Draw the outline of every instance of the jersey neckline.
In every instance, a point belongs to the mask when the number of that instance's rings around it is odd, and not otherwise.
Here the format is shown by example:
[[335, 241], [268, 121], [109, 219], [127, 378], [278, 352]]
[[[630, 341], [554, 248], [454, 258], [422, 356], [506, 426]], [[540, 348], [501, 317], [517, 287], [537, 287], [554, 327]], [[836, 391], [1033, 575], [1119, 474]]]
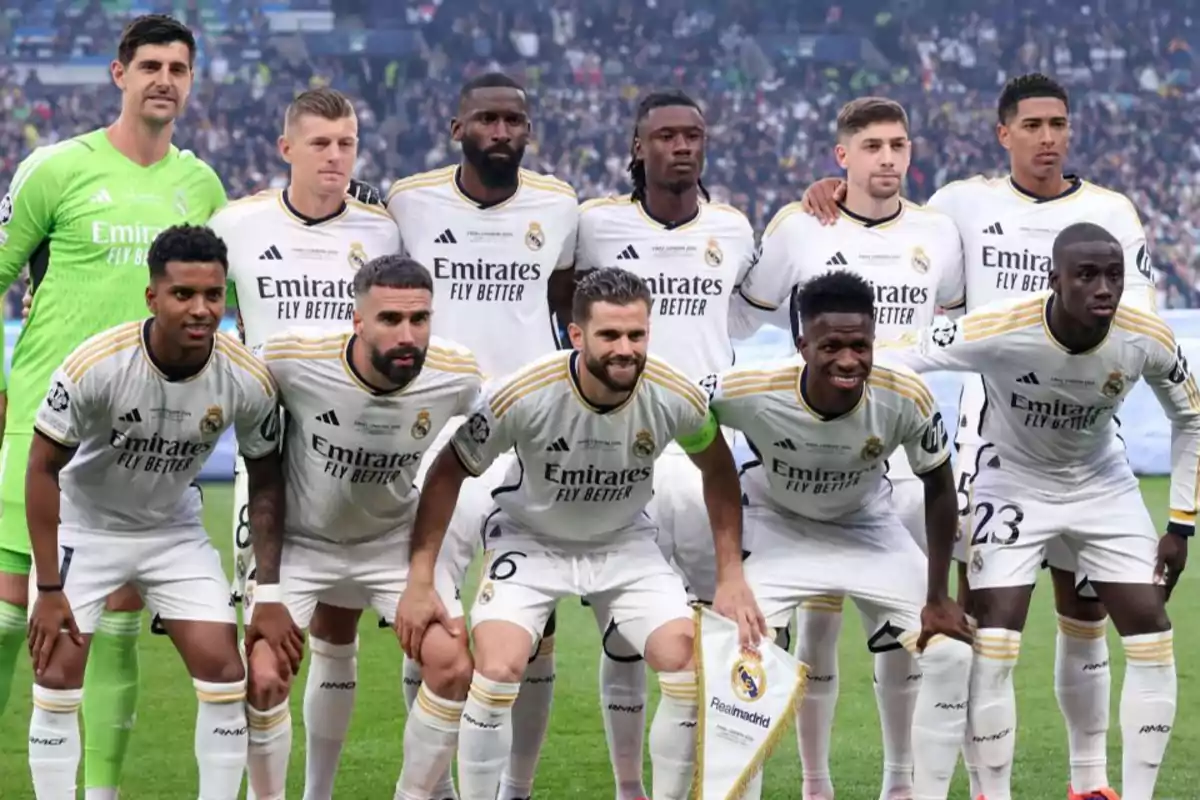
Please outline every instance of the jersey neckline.
[[893, 213], [883, 217], [876, 218], [872, 218], [860, 215], [850, 210], [842, 203], [838, 201], [837, 206], [843, 215], [852, 221], [868, 229], [882, 226], [895, 221], [905, 212], [905, 202], [901, 199], [897, 210]]
[[108, 135], [109, 125], [93, 131], [95, 143], [92, 142], [92, 137], [86, 134], [76, 139], [86, 146], [92, 149], [96, 146], [107, 151], [130, 167], [142, 171], [154, 171], [171, 163], [179, 153], [178, 149], [173, 143], [169, 145], [167, 152], [160, 160], [148, 165], [143, 165], [136, 162], [115, 146]]
[[454, 168], [453, 179], [453, 185], [455, 190], [464, 200], [480, 210], [487, 210], [498, 207], [512, 200], [522, 188], [523, 180], [520, 170], [518, 170], [517, 183], [513, 193], [507, 197], [496, 201], [480, 201], [467, 192], [462, 183], [461, 177], [462, 165], [460, 164]]
[[318, 218], [308, 217], [297, 210], [291, 202], [288, 195], [288, 189], [284, 188], [280, 193], [281, 202], [286, 212], [307, 227], [314, 227], [334, 220], [345, 214], [349, 204], [344, 200], [338, 208], [331, 214]]
[[145, 320], [142, 325], [140, 337], [141, 347], [143, 352], [153, 368], [157, 371], [164, 380], [171, 383], [183, 383], [191, 380], [202, 374], [213, 360], [217, 348], [215, 336], [212, 340], [208, 357], [198, 367], [181, 369], [165, 363], [154, 354], [150, 346], [150, 333], [154, 318], [152, 317]]
[[1082, 350], [1072, 349], [1062, 342], [1054, 335], [1049, 322], [1051, 309], [1055, 297], [1052, 292], [1042, 305], [1042, 324], [1046, 336], [1055, 346], [1072, 356], [1092, 354], [1106, 343], [1111, 332], [1113, 324], [1111, 320], [1103, 338], [1096, 344], [1091, 347]]
[[695, 212], [684, 219], [676, 222], [666, 221], [655, 216], [649, 209], [643, 199], [631, 197], [631, 201], [635, 204], [643, 217], [649, 222], [665, 231], [675, 231], [690, 225], [700, 218], [702, 211], [703, 202], [698, 202]]
[[1082, 188], [1084, 183], [1082, 179], [1076, 175], [1066, 174], [1062, 177], [1069, 182], [1068, 188], [1062, 192], [1052, 197], [1042, 197], [1026, 189], [1017, 183], [1013, 175], [1009, 174], [1007, 180], [1010, 187], [1014, 192], [1026, 199], [1038, 204], [1054, 202], [1072, 196]]
[[578, 362], [580, 351], [574, 349], [570, 354], [568, 361], [570, 383], [577, 398], [588, 410], [600, 415], [608, 415], [624, 408], [630, 404], [640, 389], [644, 375], [644, 371], [639, 375], [634, 387], [627, 398], [623, 402], [613, 405], [598, 405], [588, 400], [584, 393], [579, 379]]

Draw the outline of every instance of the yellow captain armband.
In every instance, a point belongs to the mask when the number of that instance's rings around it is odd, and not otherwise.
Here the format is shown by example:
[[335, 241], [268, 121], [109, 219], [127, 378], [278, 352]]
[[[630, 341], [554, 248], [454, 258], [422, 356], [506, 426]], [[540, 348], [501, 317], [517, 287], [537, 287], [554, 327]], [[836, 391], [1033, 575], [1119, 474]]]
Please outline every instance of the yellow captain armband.
[[719, 434], [719, 425], [715, 416], [710, 408], [707, 412], [704, 422], [696, 431], [689, 435], [677, 437], [676, 441], [685, 453], [692, 454], [703, 452], [710, 446]]

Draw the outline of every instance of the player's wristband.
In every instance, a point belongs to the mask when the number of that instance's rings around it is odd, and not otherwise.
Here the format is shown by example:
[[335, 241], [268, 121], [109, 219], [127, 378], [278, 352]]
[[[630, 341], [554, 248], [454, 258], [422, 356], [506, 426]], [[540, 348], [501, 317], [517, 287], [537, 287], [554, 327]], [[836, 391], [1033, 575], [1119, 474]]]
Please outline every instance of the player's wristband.
[[1173, 522], [1169, 522], [1167, 528], [1167, 533], [1174, 534], [1186, 538], [1190, 538], [1194, 536], [1196, 528], [1192, 525]]
[[253, 596], [255, 604], [262, 603], [282, 603], [282, 597], [281, 584], [275, 583], [273, 584], [257, 584], [254, 588]]
[[63, 591], [63, 586], [61, 583], [55, 584], [39, 584], [35, 586], [39, 593], [55, 593]]

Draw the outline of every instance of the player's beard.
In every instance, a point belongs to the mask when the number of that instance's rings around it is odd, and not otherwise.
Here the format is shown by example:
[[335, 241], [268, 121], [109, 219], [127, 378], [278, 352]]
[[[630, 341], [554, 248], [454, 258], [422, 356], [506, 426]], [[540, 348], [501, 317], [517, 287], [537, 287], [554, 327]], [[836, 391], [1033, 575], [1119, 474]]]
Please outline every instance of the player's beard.
[[[607, 388], [614, 392], [627, 392], [633, 389], [641, 375], [645, 365], [645, 355], [634, 355], [626, 357], [593, 358], [589, 356], [584, 356], [585, 365], [589, 372]], [[628, 381], [616, 380], [608, 371], [608, 365], [617, 365], [632, 364], [636, 366], [633, 376]]]
[[[420, 372], [426, 355], [425, 350], [417, 347], [399, 347], [383, 352], [372, 346], [370, 350], [370, 359], [373, 367], [395, 386], [404, 386], [411, 382]], [[393, 359], [406, 358], [412, 358], [412, 364], [407, 366], [397, 365]]]
[[[472, 140], [463, 138], [462, 147], [464, 157], [473, 167], [484, 185], [489, 188], [504, 188], [516, 185], [525, 148], [506, 145], [497, 145], [487, 149], [481, 148]], [[488, 157], [493, 153], [506, 153], [511, 157], [499, 160]]]

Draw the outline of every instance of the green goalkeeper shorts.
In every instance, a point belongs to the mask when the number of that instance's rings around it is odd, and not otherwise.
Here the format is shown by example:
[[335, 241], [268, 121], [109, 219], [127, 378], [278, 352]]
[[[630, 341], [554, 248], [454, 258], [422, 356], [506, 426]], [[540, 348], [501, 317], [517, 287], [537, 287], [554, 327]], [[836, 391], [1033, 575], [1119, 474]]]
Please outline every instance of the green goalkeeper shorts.
[[33, 434], [6, 433], [0, 453], [0, 571], [17, 574], [28, 574], [31, 564], [29, 537], [25, 513], [25, 474]]

